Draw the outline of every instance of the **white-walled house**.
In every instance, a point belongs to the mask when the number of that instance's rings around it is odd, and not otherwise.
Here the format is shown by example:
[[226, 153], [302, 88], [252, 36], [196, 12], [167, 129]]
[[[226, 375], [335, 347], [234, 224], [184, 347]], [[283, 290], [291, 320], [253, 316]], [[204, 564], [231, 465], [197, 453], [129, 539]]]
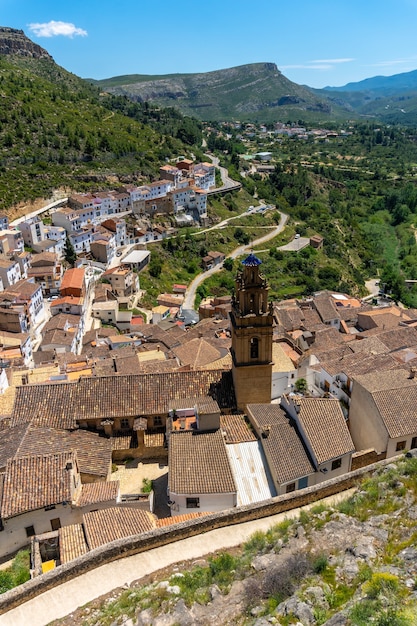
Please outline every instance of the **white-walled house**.
[[364, 450], [373, 449], [378, 454], [386, 454], [387, 459], [403, 451], [417, 447], [417, 379], [413, 370], [403, 368], [374, 372], [354, 378], [349, 416], [350, 431], [357, 450]]
[[81, 481], [76, 453], [70, 452], [59, 452], [47, 454], [8, 459], [5, 471], [0, 513], [0, 534], [1, 554], [6, 555], [12, 553], [28, 544], [32, 535], [57, 530], [62, 526], [79, 522], [79, 513], [72, 508], [81, 492]]
[[19, 227], [24, 241], [27, 246], [32, 247], [37, 244], [44, 240], [46, 236], [45, 229], [43, 221], [38, 217], [40, 216], [36, 216], [24, 221], [20, 222]]
[[277, 493], [279, 495], [318, 484], [326, 480], [350, 472], [352, 455], [355, 449], [338, 400], [323, 398], [307, 398], [292, 394], [281, 396], [281, 404], [251, 404], [247, 406], [249, 420], [258, 436], [264, 451]]
[[8, 258], [2, 257], [4, 258], [0, 258], [0, 276], [3, 282], [4, 288], [13, 285], [19, 281], [22, 277], [21, 270], [20, 266], [18, 262]]
[[221, 430], [213, 432], [174, 432], [170, 433], [169, 452], [169, 470], [168, 477], [169, 503], [172, 515], [179, 515], [199, 511], [214, 512], [236, 507], [237, 503], [237, 490], [226, 448], [225, 442]]

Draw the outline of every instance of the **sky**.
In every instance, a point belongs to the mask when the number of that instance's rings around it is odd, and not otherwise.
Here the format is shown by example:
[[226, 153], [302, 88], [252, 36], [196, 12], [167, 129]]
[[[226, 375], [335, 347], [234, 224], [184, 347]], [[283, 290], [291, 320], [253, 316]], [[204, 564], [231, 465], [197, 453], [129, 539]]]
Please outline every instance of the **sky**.
[[255, 62], [273, 62], [289, 80], [312, 87], [340, 86], [378, 75], [388, 76], [417, 69], [417, 0], [277, 0], [110, 0], [70, 0], [66, 3], [55, 0], [0, 0], [0, 25], [23, 30], [30, 39], [47, 50], [58, 64], [80, 77], [100, 79], [129, 74], [159, 75], [164, 74], [206, 72]]

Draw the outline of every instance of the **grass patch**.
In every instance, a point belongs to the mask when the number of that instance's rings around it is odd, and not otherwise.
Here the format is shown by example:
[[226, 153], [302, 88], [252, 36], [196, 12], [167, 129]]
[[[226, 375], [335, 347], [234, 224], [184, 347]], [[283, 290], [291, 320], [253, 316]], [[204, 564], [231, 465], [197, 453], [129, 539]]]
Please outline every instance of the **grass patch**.
[[30, 554], [29, 550], [22, 550], [18, 552], [9, 568], [0, 571], [0, 593], [4, 593], [9, 590], [24, 583], [30, 579]]

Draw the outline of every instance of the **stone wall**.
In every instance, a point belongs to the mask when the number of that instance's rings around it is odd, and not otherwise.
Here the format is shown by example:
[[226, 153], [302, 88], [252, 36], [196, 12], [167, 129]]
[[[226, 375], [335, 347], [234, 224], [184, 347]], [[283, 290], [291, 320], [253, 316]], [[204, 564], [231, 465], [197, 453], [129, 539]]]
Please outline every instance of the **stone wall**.
[[356, 470], [378, 462], [386, 458], [386, 453], [377, 454], [375, 450], [366, 450], [357, 452], [352, 455], [351, 472]]
[[365, 477], [380, 467], [400, 459], [403, 454], [362, 468], [318, 485], [258, 503], [243, 506], [216, 513], [165, 528], [157, 529], [138, 535], [111, 542], [51, 571], [7, 592], [0, 596], [0, 615], [5, 612], [56, 586], [107, 563], [200, 534], [212, 530], [270, 516], [313, 503], [318, 500], [344, 491], [354, 486]]

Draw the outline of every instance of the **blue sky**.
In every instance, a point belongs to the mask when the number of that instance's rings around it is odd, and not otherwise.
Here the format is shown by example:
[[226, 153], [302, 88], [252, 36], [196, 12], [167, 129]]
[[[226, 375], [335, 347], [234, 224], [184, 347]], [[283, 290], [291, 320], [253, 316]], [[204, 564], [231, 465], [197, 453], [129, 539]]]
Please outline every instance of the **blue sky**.
[[294, 82], [314, 87], [337, 86], [377, 75], [391, 75], [417, 69], [416, 29], [417, 25], [417, 0], [238, 0], [117, 0], [70, 0], [64, 3], [56, 0], [0, 0], [0, 25], [24, 30], [25, 34], [48, 51], [59, 65], [83, 78], [105, 78], [126, 74], [154, 74], [203, 72], [261, 61], [275, 62], [284, 75]]

